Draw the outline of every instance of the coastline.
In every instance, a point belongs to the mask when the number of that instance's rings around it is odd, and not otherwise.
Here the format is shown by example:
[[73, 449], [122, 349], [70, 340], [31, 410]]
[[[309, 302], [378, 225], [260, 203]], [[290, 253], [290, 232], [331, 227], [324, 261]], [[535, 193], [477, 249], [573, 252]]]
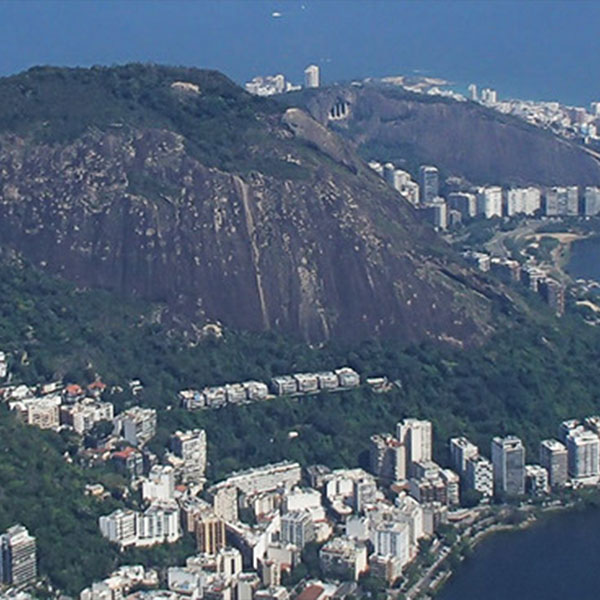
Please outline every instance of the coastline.
[[[504, 507], [504, 516], [516, 515], [520, 512], [525, 517], [522, 521], [515, 523], [495, 522], [471, 535], [467, 531], [458, 537], [458, 538], [432, 572], [428, 569], [406, 593], [405, 598], [410, 600], [421, 597], [430, 598], [432, 594], [437, 595], [456, 572], [458, 567], [468, 558], [480, 543], [495, 534], [505, 532], [515, 532], [525, 530], [545, 519], [551, 517], [553, 513], [566, 513], [585, 508], [586, 504], [585, 498], [576, 498], [565, 504], [553, 504], [548, 506], [510, 507]], [[451, 564], [453, 555], [456, 564]], [[423, 588], [429, 579], [429, 585]], [[475, 522], [471, 527], [477, 526]], [[487, 516], [482, 519], [491, 518]]]

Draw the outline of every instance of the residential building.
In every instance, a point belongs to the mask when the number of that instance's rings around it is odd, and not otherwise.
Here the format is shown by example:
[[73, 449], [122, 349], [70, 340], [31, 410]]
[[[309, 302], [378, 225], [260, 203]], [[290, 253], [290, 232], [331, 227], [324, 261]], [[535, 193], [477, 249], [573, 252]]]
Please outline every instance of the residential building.
[[529, 288], [532, 292], [539, 293], [539, 284], [547, 278], [547, 272], [534, 265], [524, 265], [521, 269], [521, 281], [523, 285]]
[[436, 197], [426, 204], [423, 204], [420, 208], [420, 212], [431, 225], [439, 230], [443, 230], [447, 229], [448, 223], [448, 210], [444, 198], [440, 197]]
[[512, 216], [518, 214], [532, 215], [541, 208], [541, 192], [539, 188], [533, 187], [525, 188], [514, 188], [507, 190], [506, 194], [507, 204], [507, 215]]
[[584, 214], [587, 216], [597, 216], [600, 212], [600, 187], [586, 187], [584, 191]]
[[406, 479], [406, 447], [390, 434], [377, 434], [370, 437], [370, 460], [371, 472], [377, 477], [386, 482], [400, 481]]
[[582, 428], [578, 428], [571, 431], [567, 437], [566, 444], [568, 455], [568, 473], [574, 479], [597, 479], [600, 472], [599, 460], [600, 442], [598, 435]]
[[273, 490], [282, 487], [289, 490], [299, 484], [301, 479], [301, 467], [297, 462], [283, 461], [282, 462], [270, 464], [234, 473], [224, 481], [210, 489], [215, 489], [221, 487], [235, 487], [246, 495], [250, 495]]
[[490, 270], [493, 274], [506, 283], [514, 283], [520, 281], [521, 269], [520, 264], [518, 261], [511, 259], [502, 257], [492, 257], [490, 261]]
[[469, 94], [469, 99], [476, 102], [478, 101], [478, 92], [476, 84], [472, 83], [470, 83], [467, 89]]
[[304, 71], [304, 82], [306, 88], [318, 88], [320, 85], [320, 70], [318, 66], [313, 64], [308, 66]]
[[554, 489], [564, 486], [567, 480], [568, 474], [568, 453], [567, 449], [562, 443], [557, 440], [552, 439], [542, 440], [540, 447], [540, 464], [547, 469], [548, 473], [549, 485]]
[[550, 489], [548, 478], [548, 472], [546, 468], [540, 465], [525, 465], [525, 490], [526, 492], [536, 496], [540, 496], [548, 493]]
[[309, 542], [315, 539], [315, 535], [314, 524], [310, 512], [305, 510], [300, 511], [291, 511], [281, 516], [281, 539], [283, 543], [290, 543], [295, 545], [301, 549]]
[[493, 106], [498, 103], [497, 96], [497, 91], [493, 89], [489, 88], [483, 88], [481, 91], [481, 103], [487, 106]]
[[160, 501], [167, 502], [174, 499], [175, 480], [174, 469], [170, 466], [156, 465], [151, 468], [148, 478], [142, 482], [142, 499], [148, 502]]
[[451, 438], [449, 443], [450, 447], [450, 455], [453, 468], [462, 476], [464, 477], [466, 470], [466, 464], [468, 459], [477, 457], [479, 453], [478, 447], [470, 442], [466, 437]]
[[459, 211], [463, 219], [467, 219], [475, 217], [477, 213], [477, 199], [475, 195], [471, 193], [456, 192], [448, 194], [448, 205], [451, 209]]
[[550, 277], [547, 277], [538, 283], [538, 291], [540, 295], [555, 313], [559, 317], [563, 315], [565, 310], [565, 286]]
[[206, 512], [195, 516], [194, 521], [194, 529], [197, 547], [198, 552], [210, 555], [215, 555], [226, 546], [226, 539], [225, 522], [213, 513]]
[[581, 422], [577, 419], [571, 419], [561, 422], [559, 427], [558, 434], [559, 439], [566, 445], [567, 438], [572, 431], [581, 427]]
[[13, 586], [17, 586], [31, 582], [36, 578], [37, 574], [36, 549], [36, 542], [35, 538], [31, 536], [26, 528], [21, 525], [15, 525], [6, 530], [4, 534], [0, 535], [0, 582]]
[[552, 187], [547, 190], [545, 196], [545, 214], [548, 216], [575, 216], [579, 213], [578, 186], [571, 186], [569, 187]]
[[425, 204], [434, 200], [439, 194], [439, 171], [435, 166], [427, 165], [423, 165], [419, 167], [419, 177], [420, 201]]
[[292, 376], [288, 375], [284, 375], [282, 376], [276, 376], [271, 379], [271, 386], [274, 393], [280, 396], [294, 394], [298, 392], [297, 382]]
[[491, 450], [494, 478], [494, 488], [496, 493], [503, 493], [511, 496], [522, 495], [524, 492], [524, 483], [525, 449], [521, 440], [514, 436], [508, 436], [503, 438], [499, 437], [494, 437], [491, 444]]
[[492, 463], [484, 457], [480, 456], [477, 456], [467, 459], [465, 471], [465, 485], [467, 489], [471, 489], [480, 492], [483, 496], [488, 498], [493, 496], [494, 487], [493, 467]]
[[108, 402], [103, 402], [96, 399], [86, 398], [81, 401], [74, 404], [65, 405], [61, 407], [61, 420], [63, 424], [70, 425], [75, 431], [81, 435], [91, 430], [96, 423], [102, 421], [112, 421], [114, 417], [114, 408], [112, 403]]
[[338, 537], [334, 537], [319, 550], [319, 560], [322, 571], [328, 575], [337, 578], [358, 580], [361, 574], [365, 572], [368, 568], [367, 555], [367, 549], [365, 544], [348, 538]]
[[111, 542], [119, 544], [123, 548], [128, 546], [135, 545], [137, 539], [136, 532], [136, 522], [137, 514], [134, 510], [119, 509], [110, 514], [99, 518], [99, 527], [102, 535]]
[[502, 188], [498, 186], [492, 186], [488, 187], [482, 187], [477, 190], [477, 214], [486, 216], [484, 218], [501, 217], [502, 215]]
[[212, 500], [214, 513], [228, 523], [230, 523], [238, 521], [238, 489], [233, 485], [219, 485], [209, 489], [209, 495]]
[[136, 406], [125, 411], [117, 417], [121, 424], [123, 437], [133, 446], [142, 446], [152, 438], [156, 434], [157, 414], [155, 409]]
[[111, 456], [111, 460], [114, 464], [117, 470], [121, 473], [127, 475], [132, 479], [136, 479], [144, 474], [144, 460], [142, 452], [135, 448], [131, 447], [127, 447], [122, 450], [114, 452]]
[[57, 429], [60, 423], [60, 408], [61, 400], [60, 396], [50, 396], [48, 397], [34, 398], [21, 400], [10, 404], [11, 410], [16, 410], [20, 419], [29, 425], [37, 426], [42, 429]]
[[412, 465], [416, 462], [431, 461], [432, 457], [432, 426], [430, 421], [407, 418], [397, 424], [397, 438], [406, 449], [407, 473], [412, 474]]
[[408, 524], [404, 522], [383, 521], [374, 528], [371, 539], [375, 552], [379, 556], [391, 556], [399, 559], [402, 566], [406, 565], [411, 560], [410, 535], [410, 529]]
[[175, 543], [181, 536], [181, 532], [178, 506], [173, 503], [155, 503], [143, 512], [136, 515], [136, 546], [147, 546], [164, 543]]
[[183, 461], [182, 471], [182, 478], [185, 482], [192, 481], [199, 481], [203, 479], [205, 474], [207, 459], [207, 447], [206, 434], [203, 429], [196, 429], [183, 432], [179, 430], [173, 434], [170, 439], [170, 446], [172, 453]]
[[343, 367], [335, 370], [335, 374], [337, 375], [340, 387], [345, 388], [354, 388], [360, 386], [360, 377], [358, 373], [351, 368], [347, 367]]

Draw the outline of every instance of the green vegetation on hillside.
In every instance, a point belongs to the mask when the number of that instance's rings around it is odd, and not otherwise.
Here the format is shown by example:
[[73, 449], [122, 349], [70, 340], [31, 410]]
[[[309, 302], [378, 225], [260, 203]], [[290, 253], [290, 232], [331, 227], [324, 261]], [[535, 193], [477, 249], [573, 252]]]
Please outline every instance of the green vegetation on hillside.
[[[430, 345], [406, 348], [399, 342], [365, 342], [353, 348], [329, 346], [316, 350], [272, 334], [257, 335], [226, 332], [223, 339], [212, 338], [193, 344], [149, 318], [153, 307], [120, 302], [107, 293], [81, 291], [26, 266], [0, 264], [0, 348], [10, 352], [15, 380], [44, 381], [65, 375], [68, 380], [83, 382], [99, 374], [109, 384], [125, 385], [129, 379], [140, 377], [146, 388], [137, 400], [125, 393], [109, 396], [119, 409], [135, 402], [162, 408], [175, 404], [178, 389], [255, 378], [266, 380], [273, 374], [350, 364], [364, 376], [384, 374], [397, 382], [392, 391], [381, 395], [364, 389], [338, 394], [324, 394], [298, 399], [278, 399], [253, 405], [190, 414], [177, 407], [159, 412], [159, 431], [151, 446], [160, 453], [169, 434], [178, 427], [205, 427], [209, 443], [209, 477], [215, 481], [232, 470], [287, 458], [306, 464], [318, 462], [334, 467], [365, 464], [369, 435], [381, 431], [393, 431], [396, 422], [407, 415], [428, 418], [434, 422], [437, 459], [446, 463], [446, 441], [451, 435], [466, 434], [487, 453], [492, 435], [514, 433], [526, 440], [529, 460], [536, 460], [539, 439], [554, 435], [560, 420], [600, 412], [597, 391], [600, 385], [600, 374], [595, 366], [600, 358], [599, 332], [572, 316], [558, 321], [547, 314], [536, 322], [523, 320], [493, 337], [485, 346], [462, 351]], [[69, 447], [69, 439], [20, 425], [4, 409], [0, 411], [0, 437], [3, 456], [0, 467], [0, 530], [21, 521], [38, 537], [41, 571], [60, 587], [72, 593], [108, 572], [119, 561], [148, 561], [155, 553], [163, 565], [179, 561], [188, 549], [191, 540], [147, 554], [120, 555], [101, 538], [96, 519], [118, 505], [115, 499], [102, 502], [83, 496], [84, 483], [103, 482], [109, 490], [117, 484], [108, 469], [85, 471], [64, 461], [62, 455]]]
[[[18, 75], [0, 79], [0, 133], [9, 132], [51, 144], [71, 141], [87, 132], [112, 130], [116, 132], [128, 127], [138, 128], [167, 129], [182, 135], [189, 151], [207, 165], [235, 171], [259, 170], [263, 173], [293, 178], [304, 176], [301, 168], [282, 159], [272, 151], [272, 145], [285, 146], [286, 141], [265, 136], [265, 124], [277, 122], [281, 109], [276, 103], [247, 93], [223, 75], [215, 71], [178, 67], [169, 67], [147, 64], [129, 64], [117, 67], [72, 68], [36, 67]], [[197, 86], [197, 90], [171, 87], [177, 81]]]

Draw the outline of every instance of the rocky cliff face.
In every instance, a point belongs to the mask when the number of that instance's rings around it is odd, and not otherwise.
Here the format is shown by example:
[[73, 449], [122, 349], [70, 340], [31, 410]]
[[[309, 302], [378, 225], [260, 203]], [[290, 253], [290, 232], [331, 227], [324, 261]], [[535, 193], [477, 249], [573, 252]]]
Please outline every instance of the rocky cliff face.
[[[471, 102], [462, 103], [441, 98], [418, 96], [390, 86], [386, 87], [370, 85], [362, 88], [350, 87], [333, 87], [297, 96], [296, 101], [307, 109], [321, 124], [327, 124], [349, 140], [367, 156], [384, 160], [393, 160], [395, 164], [415, 170], [419, 164], [435, 164], [446, 174], [460, 176], [476, 184], [600, 185], [600, 163], [578, 146], [545, 131]], [[328, 119], [334, 105], [346, 104], [347, 117], [335, 120]]]
[[[124, 294], [162, 302], [198, 324], [218, 320], [231, 327], [254, 330], [276, 328], [314, 342], [334, 337], [356, 339], [377, 336], [401, 336], [408, 341], [431, 339], [470, 343], [489, 333], [491, 303], [502, 295], [460, 264], [430, 230], [420, 226], [407, 202], [388, 188], [333, 134], [297, 109], [285, 112], [270, 106], [253, 120], [253, 128], [236, 151], [259, 167], [219, 168], [194, 147], [204, 141], [175, 126], [139, 125], [143, 119], [100, 124], [92, 122], [67, 139], [53, 140], [27, 133], [27, 128], [4, 126], [0, 139], [0, 237], [3, 243], [20, 251], [35, 264], [84, 286], [108, 288]], [[172, 81], [183, 74], [162, 68], [155, 94], [179, 94]], [[189, 72], [187, 84], [200, 86], [200, 72]], [[198, 119], [203, 119], [202, 106], [191, 103]], [[223, 109], [222, 126], [227, 127], [228, 111]], [[131, 109], [140, 112], [144, 105], [139, 102]], [[26, 85], [35, 90], [35, 76]], [[238, 103], [247, 101], [241, 91]]]

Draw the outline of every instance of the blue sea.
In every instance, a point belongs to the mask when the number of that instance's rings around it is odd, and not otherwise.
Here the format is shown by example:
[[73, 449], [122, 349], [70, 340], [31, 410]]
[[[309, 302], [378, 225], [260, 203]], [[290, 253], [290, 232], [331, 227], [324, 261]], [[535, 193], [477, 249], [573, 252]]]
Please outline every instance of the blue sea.
[[547, 517], [526, 530], [493, 534], [476, 547], [472, 556], [463, 562], [436, 597], [439, 600], [596, 600], [600, 595], [600, 510], [590, 510], [579, 512], [558, 513]]
[[571, 244], [571, 254], [567, 269], [570, 275], [574, 278], [592, 279], [600, 282], [600, 236], [597, 236], [576, 241]]
[[470, 83], [497, 88], [500, 99], [508, 97], [554, 100], [582, 106], [600, 98], [600, 34], [600, 2], [581, 0], [419, 0], [200, 0], [79, 2], [71, 0], [29, 0], [25, 2], [0, 2], [0, 75], [13, 74], [34, 65], [105, 65], [134, 61], [166, 63], [219, 69], [240, 84], [256, 75], [283, 73], [293, 82], [302, 83], [304, 67], [312, 63], [319, 65], [324, 83], [374, 76], [418, 74], [446, 78], [461, 88]]

